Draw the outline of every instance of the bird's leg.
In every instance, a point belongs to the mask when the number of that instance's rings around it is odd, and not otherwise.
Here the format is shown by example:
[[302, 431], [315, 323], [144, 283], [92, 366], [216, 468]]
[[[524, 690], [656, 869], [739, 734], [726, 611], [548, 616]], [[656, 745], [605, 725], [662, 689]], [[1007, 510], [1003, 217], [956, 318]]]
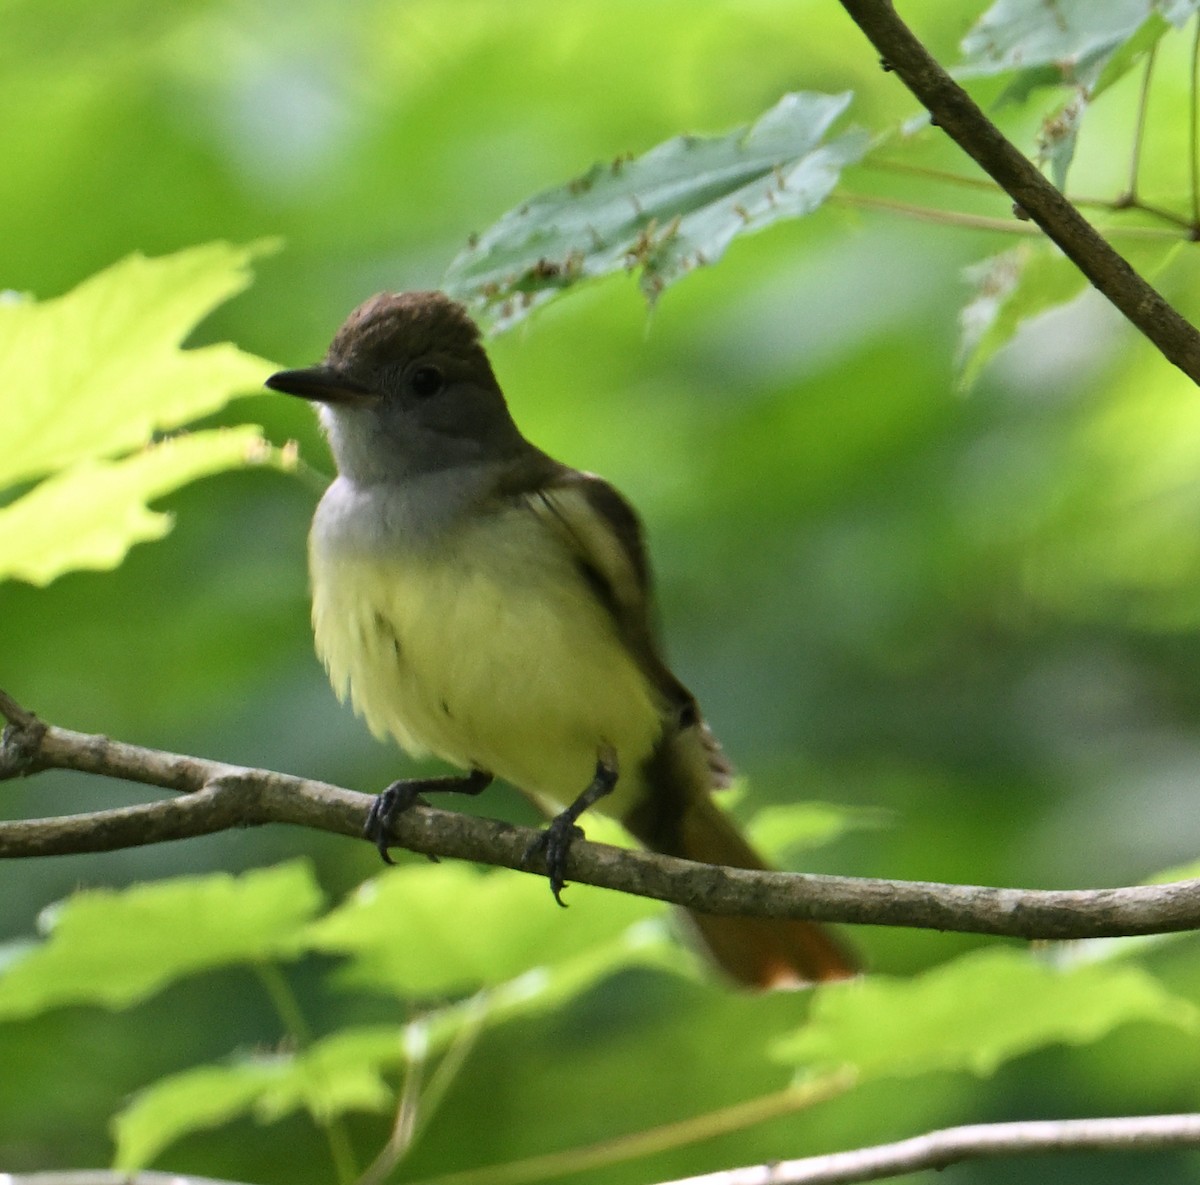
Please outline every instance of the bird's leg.
[[560, 895], [565, 886], [566, 863], [572, 843], [585, 834], [575, 822], [584, 811], [613, 791], [618, 778], [618, 765], [616, 751], [606, 744], [599, 752], [593, 779], [580, 795], [564, 810], [554, 817], [546, 828], [527, 846], [522, 862], [527, 863], [535, 854], [544, 853], [547, 874], [552, 892], [558, 904], [565, 907]]
[[393, 782], [376, 797], [368, 813], [363, 830], [364, 837], [373, 841], [385, 863], [394, 864], [388, 851], [391, 826], [398, 817], [415, 804], [428, 805], [422, 795], [429, 793], [453, 792], [475, 796], [482, 792], [493, 780], [493, 774], [477, 769], [467, 774], [433, 778], [400, 780]]

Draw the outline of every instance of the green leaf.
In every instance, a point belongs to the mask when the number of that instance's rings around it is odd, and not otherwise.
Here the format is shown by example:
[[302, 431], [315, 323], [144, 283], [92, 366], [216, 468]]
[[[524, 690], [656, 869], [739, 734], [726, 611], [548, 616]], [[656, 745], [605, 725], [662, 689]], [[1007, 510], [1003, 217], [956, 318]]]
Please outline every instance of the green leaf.
[[1042, 167], [1049, 165], [1053, 182], [1060, 191], [1065, 191], [1067, 174], [1075, 153], [1080, 125], [1088, 106], [1088, 101], [1081, 93], [1044, 120], [1038, 136], [1038, 164]]
[[[1106, 0], [1101, 5], [1093, 0], [1057, 0], [1051, 5], [1042, 0], [999, 0], [980, 17], [960, 46], [967, 61], [955, 72], [964, 76], [997, 74], [1012, 71], [1044, 71], [1044, 67], [1053, 67], [1059, 83], [1093, 86], [1128, 42], [1142, 31], [1144, 24], [1156, 11], [1179, 28], [1196, 9], [1195, 0], [1175, 0], [1166, 4], [1153, 0]], [[1125, 55], [1127, 67], [1133, 65], [1134, 55]], [[1107, 86], [1115, 79], [1105, 74]]]
[[259, 1057], [227, 1066], [205, 1066], [162, 1079], [137, 1095], [111, 1122], [116, 1142], [114, 1168], [129, 1171], [136, 1170], [151, 1162], [162, 1150], [178, 1139], [193, 1132], [217, 1127], [247, 1113], [261, 1096], [281, 1076], [280, 1059]]
[[[116, 1167], [129, 1170], [143, 1167], [173, 1141], [249, 1114], [266, 1124], [303, 1109], [321, 1124], [348, 1111], [383, 1112], [393, 1104], [394, 1093], [382, 1075], [408, 1062], [410, 1049], [419, 1049], [423, 1058], [441, 1052], [464, 1033], [565, 1002], [617, 967], [634, 961], [615, 959], [611, 942], [481, 992], [461, 1002], [432, 1010], [406, 1025], [366, 1026], [342, 1030], [297, 1053], [237, 1058], [225, 1066], [204, 1066], [164, 1078], [138, 1093], [112, 1123], [117, 1141]], [[672, 963], [668, 946], [644, 927], [642, 940], [631, 937], [626, 945], [646, 952], [640, 963]], [[402, 927], [383, 936], [384, 944], [402, 944], [407, 936]], [[484, 928], [457, 927], [481, 939]]]
[[651, 302], [669, 285], [696, 267], [717, 262], [734, 237], [761, 229], [780, 219], [800, 217], [818, 208], [836, 185], [842, 167], [859, 159], [868, 145], [865, 133], [851, 132], [822, 144], [832, 124], [844, 113], [853, 96], [793, 92], [751, 124], [719, 137], [680, 136], [667, 141], [640, 157], [596, 164], [589, 172], [562, 186], [542, 193], [508, 213], [455, 257], [444, 279], [446, 291], [494, 315], [498, 326], [510, 324], [555, 293], [582, 281], [621, 270], [641, 269], [641, 288]]
[[[305, 940], [312, 949], [349, 956], [354, 960], [341, 972], [342, 981], [408, 997], [445, 996], [496, 987], [535, 972], [516, 993], [524, 1000], [534, 990], [549, 992], [556, 971], [575, 981], [578, 959], [589, 964], [582, 983], [645, 959], [649, 950], [663, 941], [648, 941], [645, 924], [663, 916], [666, 907], [640, 898], [577, 885], [568, 891], [569, 910], [556, 907], [542, 879], [505, 871], [480, 872], [467, 865], [446, 863], [430, 867], [399, 867], [364, 883], [345, 903], [308, 927]], [[447, 919], [469, 919], [469, 924], [447, 924]]]
[[150, 510], [146, 503], [199, 477], [256, 461], [287, 465], [290, 455], [268, 446], [257, 429], [203, 433], [184, 439], [150, 444], [155, 435], [222, 408], [234, 393], [260, 385], [270, 365], [225, 343], [183, 351], [180, 344], [213, 307], [249, 285], [249, 261], [266, 247], [211, 243], [156, 260], [134, 255], [94, 276], [62, 297], [39, 303], [19, 298], [0, 305], [0, 380], [8, 394], [8, 425], [0, 451], [0, 502], [6, 489], [51, 474], [38, 486], [0, 508], [0, 580], [11, 576], [44, 585], [70, 569], [115, 567], [134, 543], [163, 536], [170, 528], [170, 517]]
[[180, 345], [202, 318], [251, 283], [250, 260], [268, 248], [264, 243], [242, 248], [218, 241], [153, 260], [135, 254], [88, 279], [63, 296], [41, 302], [22, 300], [0, 305], [0, 379], [7, 394], [8, 422], [0, 455], [0, 488], [90, 459], [116, 455], [144, 446], [156, 431], [169, 430], [221, 408], [233, 394], [260, 386], [271, 364], [222, 343], [184, 351]]
[[748, 837], [756, 848], [776, 862], [789, 863], [788, 855], [826, 845], [853, 831], [882, 829], [892, 824], [892, 815], [881, 808], [857, 807], [818, 802], [803, 802], [766, 807], [755, 813], [746, 829]]
[[1141, 25], [1107, 61], [1089, 91], [1089, 99], [1094, 102], [1100, 95], [1142, 61], [1173, 26], [1155, 10], [1143, 21]]
[[173, 981], [209, 968], [290, 956], [300, 950], [301, 929], [321, 907], [321, 894], [307, 863], [295, 862], [234, 877], [227, 874], [179, 878], [118, 891], [104, 889], [83, 891], [42, 913], [49, 940], [13, 960], [0, 974], [0, 1019], [30, 1016], [60, 1005], [86, 1003], [121, 1009], [149, 997]]
[[0, 509], [0, 580], [12, 577], [45, 586], [66, 571], [80, 569], [110, 569], [117, 566], [134, 543], [159, 538], [171, 529], [171, 516], [148, 509], [147, 503], [203, 476], [248, 464], [270, 463], [285, 469], [292, 464], [291, 454], [268, 445], [256, 426], [216, 429], [171, 438], [117, 461], [86, 460], [41, 482], [26, 495]]
[[960, 339], [958, 352], [959, 386], [965, 390], [973, 385], [987, 361], [1013, 337], [1022, 322], [1072, 299], [1087, 287], [1087, 282], [1082, 273], [1056, 249], [1046, 245], [1034, 247], [1025, 245], [984, 260], [966, 269], [965, 276], [976, 292], [960, 313]]
[[383, 1112], [392, 1104], [393, 1092], [382, 1077], [382, 1070], [396, 1068], [404, 1061], [408, 1026], [379, 1025], [345, 1029], [319, 1041], [291, 1057], [277, 1059], [277, 1074], [265, 1087], [255, 1104], [255, 1113], [264, 1122], [274, 1121], [303, 1109], [321, 1123], [347, 1111]]
[[773, 1052], [810, 1075], [852, 1066], [862, 1080], [915, 1075], [955, 1069], [985, 1076], [1010, 1059], [1054, 1043], [1091, 1043], [1126, 1022], [1151, 1021], [1194, 1032], [1200, 1014], [1192, 1003], [1172, 995], [1140, 967], [1118, 965], [1082, 965], [1063, 970], [1036, 960], [1027, 952], [1005, 947], [975, 952], [910, 980], [876, 977], [821, 991], [804, 1028], [778, 1042]]
[[116, 1142], [115, 1168], [134, 1171], [149, 1163], [170, 1144], [194, 1132], [213, 1128], [250, 1114], [266, 1124], [303, 1109], [321, 1124], [347, 1111], [379, 1112], [393, 1105], [393, 1092], [381, 1074], [398, 1066], [405, 1060], [406, 1027], [391, 1024], [345, 1029], [299, 1052], [242, 1055], [223, 1065], [202, 1066], [162, 1078], [136, 1094], [111, 1122]]

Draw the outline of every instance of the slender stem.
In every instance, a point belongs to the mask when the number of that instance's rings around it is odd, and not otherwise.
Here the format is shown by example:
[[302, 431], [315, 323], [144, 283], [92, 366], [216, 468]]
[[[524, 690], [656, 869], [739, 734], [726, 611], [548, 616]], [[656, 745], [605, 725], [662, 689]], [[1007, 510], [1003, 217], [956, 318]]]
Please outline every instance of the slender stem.
[[486, 993], [481, 993], [468, 1007], [468, 1019], [457, 1032], [451, 1045], [435, 1068], [422, 1095], [422, 1109], [414, 1124], [413, 1139], [427, 1126], [445, 1098], [453, 1082], [464, 1067], [482, 1032], [488, 1015], [488, 1010]]
[[891, 199], [839, 190], [831, 194], [828, 200], [847, 206], [885, 211], [926, 222], [1028, 237], [1043, 237], [1040, 230], [1031, 223], [1011, 217], [1003, 218], [937, 209]]
[[[328, 487], [332, 479], [329, 474], [312, 465], [300, 456], [297, 451], [292, 462], [292, 472], [310, 489], [319, 494], [323, 493]], [[292, 448], [288, 444], [285, 449]]]
[[[1114, 199], [1073, 196], [1072, 200], [1076, 206], [1107, 210], [1117, 213], [1129, 210], [1137, 211], [1167, 223], [1173, 227], [1191, 232], [1193, 224], [1188, 217], [1160, 206], [1145, 202], [1139, 198], [1129, 199], [1126, 194]], [[1129, 229], [1116, 225], [1105, 228], [1111, 233], [1121, 233]]]
[[294, 993], [277, 966], [264, 960], [254, 964], [254, 969], [286, 1033], [297, 1048], [304, 1048], [312, 1043], [312, 1034]]
[[1134, 136], [1131, 148], [1129, 179], [1123, 204], [1129, 206], [1138, 206], [1137, 194], [1138, 182], [1147, 116], [1150, 84], [1155, 62], [1157, 48], [1155, 44], [1149, 51], [1139, 93], [1138, 105]]
[[[254, 965], [254, 969], [293, 1045], [299, 1050], [308, 1047], [312, 1041], [312, 1033], [300, 1007], [299, 1002], [287, 981], [275, 964], [263, 960]], [[325, 1135], [338, 1182], [342, 1185], [349, 1185], [357, 1177], [357, 1169], [348, 1132], [340, 1116], [333, 1115], [317, 1122]]]
[[748, 1128], [775, 1118], [795, 1113], [844, 1093], [854, 1085], [853, 1074], [838, 1072], [709, 1113], [636, 1133], [561, 1152], [530, 1157], [516, 1161], [441, 1175], [421, 1181], [416, 1185], [524, 1185], [606, 1167]]
[[[839, 190], [830, 195], [828, 201], [846, 206], [880, 210], [927, 222], [1026, 237], [1043, 237], [1040, 230], [1031, 223], [1013, 218], [999, 218], [956, 211], [949, 211], [907, 203], [891, 199]], [[1178, 239], [1178, 235], [1168, 229], [1144, 226], [1113, 226], [1110, 232], [1134, 238], [1157, 239]], [[1162, 214], [1179, 227], [1188, 227], [1187, 221]], [[1097, 199], [1093, 204], [1108, 209], [1115, 209], [1113, 203]]]
[[971, 177], [949, 170], [939, 169], [898, 160], [868, 156], [859, 163], [857, 167], [863, 170], [874, 170], [909, 175], [932, 181], [937, 181], [961, 187], [984, 191], [999, 195], [1004, 193], [992, 179], [985, 177]]
[[354, 1185], [381, 1185], [412, 1147], [419, 1112], [421, 1088], [428, 1049], [424, 1023], [418, 1020], [409, 1024], [405, 1031], [405, 1060], [403, 1082], [391, 1133], [382, 1148], [356, 1181]]
[[[874, 160], [869, 158], [860, 163], [860, 168], [915, 176], [960, 187], [1002, 195], [1003, 191], [990, 179], [969, 177], [946, 170], [934, 169], [892, 160]], [[1118, 212], [1136, 210], [1166, 222], [1172, 226], [1191, 231], [1194, 225], [1189, 218], [1170, 210], [1144, 202], [1130, 191], [1115, 199], [1072, 195], [1071, 200], [1075, 206]], [[977, 216], [953, 214], [948, 221], [952, 223]], [[902, 208], [900, 203], [896, 203], [897, 212], [914, 213], [921, 207]], [[1126, 233], [1129, 228], [1116, 226], [1108, 228], [1111, 233]], [[872, 200], [882, 205], [890, 199], [863, 199], [856, 204], [866, 204]], [[842, 191], [835, 191], [830, 198], [835, 201]], [[998, 226], [991, 229], [1011, 230], [1011, 226]], [[945, 219], [929, 217], [929, 221], [945, 221]], [[941, 213], [931, 210], [930, 215]]]
[[1200, 232], [1200, 93], [1198, 79], [1200, 72], [1200, 13], [1196, 18], [1192, 45], [1190, 91], [1190, 132], [1189, 141], [1192, 225], [1194, 233]]
[[406, 1055], [404, 1081], [391, 1134], [383, 1147], [354, 1185], [382, 1185], [394, 1169], [408, 1154], [440, 1105], [453, 1081], [464, 1066], [488, 1016], [486, 993], [481, 993], [463, 1005], [466, 1015], [450, 1046], [424, 1086], [428, 1051], [427, 1020], [417, 1019], [406, 1027]]

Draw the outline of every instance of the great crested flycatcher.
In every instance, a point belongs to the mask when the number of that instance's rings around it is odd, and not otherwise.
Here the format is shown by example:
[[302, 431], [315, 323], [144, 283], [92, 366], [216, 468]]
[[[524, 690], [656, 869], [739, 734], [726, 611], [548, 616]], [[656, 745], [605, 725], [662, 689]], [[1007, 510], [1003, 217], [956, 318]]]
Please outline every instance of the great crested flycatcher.
[[[579, 814], [594, 803], [654, 851], [714, 864], [761, 869], [761, 859], [712, 800], [711, 791], [729, 784], [731, 769], [691, 695], [661, 658], [652, 626], [649, 567], [638, 517], [621, 495], [601, 478], [564, 466], [526, 441], [513, 421], [474, 324], [463, 307], [436, 291], [376, 295], [349, 315], [319, 366], [274, 374], [267, 387], [315, 401], [339, 472], [316, 510], [309, 542], [316, 647], [339, 697], [347, 698], [377, 736], [391, 734], [412, 755], [432, 754], [469, 773], [459, 778], [396, 783], [378, 798], [366, 830], [385, 856], [390, 819], [428, 788], [479, 793], [495, 774], [525, 793], [554, 818], [543, 838], [556, 897]], [[801, 921], [748, 919], [691, 913], [694, 930], [717, 964], [740, 984], [766, 989], [853, 976], [855, 962], [823, 928]]]

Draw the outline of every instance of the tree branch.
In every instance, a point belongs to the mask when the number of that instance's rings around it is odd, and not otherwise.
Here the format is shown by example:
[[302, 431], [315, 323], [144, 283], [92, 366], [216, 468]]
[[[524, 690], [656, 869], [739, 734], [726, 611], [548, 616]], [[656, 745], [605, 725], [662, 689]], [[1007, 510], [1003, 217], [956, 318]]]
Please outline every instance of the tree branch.
[[1014, 199], [1021, 213], [1037, 224], [1105, 297], [1175, 365], [1196, 382], [1200, 382], [1200, 334], [1114, 250], [1067, 199], [1005, 137], [943, 69], [897, 15], [889, 0], [841, 0], [843, 6], [880, 54], [885, 66], [895, 72], [941, 127]]
[[[662, 1185], [843, 1185], [904, 1175], [927, 1168], [938, 1169], [969, 1159], [1076, 1151], [1147, 1151], [1200, 1146], [1200, 1114], [1168, 1115], [970, 1125], [938, 1130], [901, 1141], [844, 1152], [723, 1171], [674, 1181]], [[234, 1185], [238, 1183], [152, 1171], [130, 1173], [111, 1170], [59, 1170], [3, 1176], [6, 1185]]]
[[[570, 880], [656, 899], [713, 914], [770, 917], [931, 929], [1050, 940], [1165, 933], [1200, 928], [1200, 880], [1102, 890], [1029, 890], [733, 869], [581, 841], [572, 846], [567, 869]], [[56, 768], [123, 779], [179, 792], [183, 797], [118, 809], [0, 824], [0, 859], [105, 851], [214, 833], [236, 827], [286, 823], [359, 838], [373, 796], [272, 771], [253, 769], [150, 749], [46, 725], [0, 691], [0, 711], [10, 722], [0, 738], [0, 781]], [[398, 819], [393, 829], [396, 845], [416, 852], [544, 874], [541, 856], [526, 864], [524, 854], [536, 832], [502, 822], [416, 806]]]
[[1175, 1114], [1169, 1115], [968, 1125], [934, 1131], [898, 1142], [831, 1154], [707, 1174], [673, 1182], [667, 1185], [841, 1185], [904, 1175], [924, 1169], [938, 1169], [968, 1159], [1074, 1151], [1140, 1151], [1200, 1146], [1200, 1114]]
[[136, 1172], [102, 1169], [63, 1169], [14, 1174], [6, 1173], [0, 1175], [3, 1185], [240, 1185], [240, 1182], [195, 1176], [185, 1176], [177, 1173], [148, 1170]]

